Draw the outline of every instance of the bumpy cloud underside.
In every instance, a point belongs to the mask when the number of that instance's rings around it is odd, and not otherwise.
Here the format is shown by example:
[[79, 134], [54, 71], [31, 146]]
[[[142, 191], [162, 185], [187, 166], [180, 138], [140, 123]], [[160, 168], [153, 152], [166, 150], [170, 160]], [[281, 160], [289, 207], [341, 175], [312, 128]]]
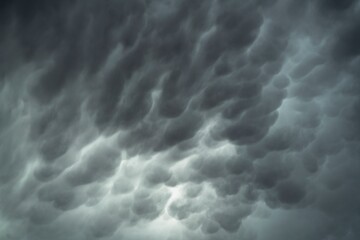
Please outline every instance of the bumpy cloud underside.
[[208, 240], [360, 240], [360, 2], [355, 0], [280, 0], [276, 1], [256, 0], [103, 0], [52, 1], [44, 0], [7, 0], [0, 3], [0, 239], [7, 240], [144, 240]]

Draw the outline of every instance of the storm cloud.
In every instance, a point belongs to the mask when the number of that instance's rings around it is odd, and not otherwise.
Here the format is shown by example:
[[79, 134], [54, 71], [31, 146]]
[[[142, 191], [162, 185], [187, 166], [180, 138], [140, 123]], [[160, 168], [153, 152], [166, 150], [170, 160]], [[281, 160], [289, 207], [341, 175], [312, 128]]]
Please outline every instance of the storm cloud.
[[137, 240], [148, 239], [179, 240], [191, 239], [298, 240], [360, 240], [360, 2], [355, 0], [320, 0], [316, 1], [276, 0], [223, 0], [107, 0], [45, 1], [8, 0], [0, 2], [0, 240], [82, 240], [109, 239]]

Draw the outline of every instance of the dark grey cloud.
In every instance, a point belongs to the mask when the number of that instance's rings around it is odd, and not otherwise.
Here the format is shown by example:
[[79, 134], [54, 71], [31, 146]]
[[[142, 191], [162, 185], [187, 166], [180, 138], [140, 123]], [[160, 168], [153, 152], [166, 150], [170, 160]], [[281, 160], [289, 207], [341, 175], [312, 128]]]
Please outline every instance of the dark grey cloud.
[[146, 0], [74, 1], [0, 1], [0, 239], [24, 239], [31, 240], [54, 239], [123, 239], [127, 240], [152, 239], [221, 239], [270, 240], [274, 239], [355, 240], [360, 238], [360, 161], [360, 104], [359, 63], [360, 55], [359, 0], [284, 1], [234, 1]]

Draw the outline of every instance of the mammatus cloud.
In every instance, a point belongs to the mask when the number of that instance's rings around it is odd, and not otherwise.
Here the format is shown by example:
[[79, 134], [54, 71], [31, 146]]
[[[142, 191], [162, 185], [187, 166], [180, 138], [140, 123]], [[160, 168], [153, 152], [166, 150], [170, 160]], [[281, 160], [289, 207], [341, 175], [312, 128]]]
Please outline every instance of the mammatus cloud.
[[247, 0], [241, 1], [139, 0], [15, 1], [1, 1], [0, 11], [0, 240], [72, 240], [119, 239], [130, 240], [153, 239], [176, 240], [194, 239], [295, 240], [356, 240], [360, 238], [360, 94], [360, 23], [359, 19], [360, 3], [355, 0], [284, 1]]

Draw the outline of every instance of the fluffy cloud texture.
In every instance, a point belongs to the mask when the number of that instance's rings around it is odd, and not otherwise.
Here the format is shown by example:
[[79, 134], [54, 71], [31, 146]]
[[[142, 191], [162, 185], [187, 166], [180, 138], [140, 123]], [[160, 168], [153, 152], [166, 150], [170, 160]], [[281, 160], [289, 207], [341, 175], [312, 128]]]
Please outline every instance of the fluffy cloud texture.
[[108, 239], [139, 240], [146, 239], [169, 240], [234, 240], [359, 240], [360, 235], [360, 2], [355, 0], [320, 0], [316, 1], [216, 0], [203, 1], [189, 0], [77, 0], [47, 1], [1, 0], [0, 12], [0, 240], [83, 240]]

